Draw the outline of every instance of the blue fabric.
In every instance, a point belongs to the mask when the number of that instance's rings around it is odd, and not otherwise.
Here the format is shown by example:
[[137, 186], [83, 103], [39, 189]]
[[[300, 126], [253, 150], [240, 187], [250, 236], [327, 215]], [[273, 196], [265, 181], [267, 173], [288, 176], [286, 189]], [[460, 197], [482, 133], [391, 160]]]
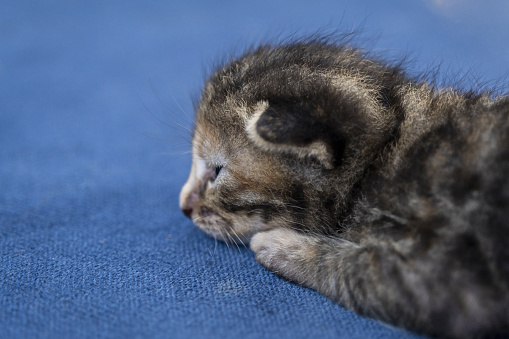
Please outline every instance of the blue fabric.
[[[0, 6], [0, 338], [168, 338], [411, 338], [415, 335], [357, 315], [337, 305], [313, 291], [281, 280], [258, 265], [249, 249], [225, 246], [202, 234], [178, 210], [178, 194], [190, 167], [188, 128], [192, 126], [192, 102], [189, 93], [198, 93], [206, 68], [219, 57], [237, 52], [248, 43], [296, 31], [305, 35], [325, 25], [349, 28], [366, 19], [364, 31], [383, 34], [379, 43], [366, 43], [405, 52], [415, 47], [420, 58], [415, 67], [423, 69], [432, 58], [454, 56], [460, 65], [482, 64], [481, 71], [492, 77], [507, 72], [508, 54], [497, 53], [507, 46], [507, 6], [500, 3], [495, 21], [480, 21], [479, 26], [506, 28], [492, 33], [470, 28], [470, 22], [457, 22], [457, 17], [433, 5], [417, 2], [382, 1], [376, 9], [362, 1], [287, 1], [217, 2], [101, 1], [1, 1]], [[483, 41], [486, 53], [480, 54], [474, 42]], [[460, 19], [473, 13], [459, 11]]]

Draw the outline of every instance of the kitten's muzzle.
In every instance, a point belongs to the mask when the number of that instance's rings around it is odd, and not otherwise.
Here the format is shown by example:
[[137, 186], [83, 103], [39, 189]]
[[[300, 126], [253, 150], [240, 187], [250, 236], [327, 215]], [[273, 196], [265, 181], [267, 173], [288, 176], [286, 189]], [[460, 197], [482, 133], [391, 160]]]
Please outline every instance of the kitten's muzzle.
[[214, 180], [217, 175], [215, 171], [220, 171], [222, 167], [214, 168], [208, 167], [203, 159], [193, 156], [193, 163], [189, 177], [187, 181], [182, 188], [179, 201], [180, 208], [187, 217], [191, 218], [193, 211], [197, 211], [203, 213], [203, 211], [199, 209], [200, 203], [200, 192], [202, 192], [206, 189], [208, 181]]

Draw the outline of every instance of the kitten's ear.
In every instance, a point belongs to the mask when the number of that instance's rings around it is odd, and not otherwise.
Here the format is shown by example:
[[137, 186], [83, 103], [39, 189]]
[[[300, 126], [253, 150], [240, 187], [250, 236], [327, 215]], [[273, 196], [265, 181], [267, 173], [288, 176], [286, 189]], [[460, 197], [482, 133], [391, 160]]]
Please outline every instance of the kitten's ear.
[[249, 137], [257, 146], [269, 151], [284, 153], [291, 153], [303, 158], [315, 158], [325, 169], [331, 169], [335, 167], [339, 161], [344, 148], [344, 142], [337, 136], [331, 133], [331, 129], [325, 122], [320, 120], [320, 116], [319, 112], [311, 112], [309, 108], [301, 105], [285, 104], [270, 104], [266, 101], [262, 101], [257, 104], [253, 115], [249, 119], [246, 126], [246, 130]]

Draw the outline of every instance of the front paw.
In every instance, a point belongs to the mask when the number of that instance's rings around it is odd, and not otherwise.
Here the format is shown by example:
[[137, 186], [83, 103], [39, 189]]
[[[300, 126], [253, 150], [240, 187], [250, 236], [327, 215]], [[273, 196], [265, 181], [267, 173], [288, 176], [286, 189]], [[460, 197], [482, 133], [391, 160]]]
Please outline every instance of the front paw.
[[302, 233], [297, 232], [290, 229], [279, 228], [270, 231], [257, 233], [252, 237], [250, 245], [256, 256], [256, 260], [263, 266], [274, 273], [287, 279], [302, 284], [309, 284], [309, 277], [314, 270], [313, 263], [315, 260], [314, 242], [312, 238]]

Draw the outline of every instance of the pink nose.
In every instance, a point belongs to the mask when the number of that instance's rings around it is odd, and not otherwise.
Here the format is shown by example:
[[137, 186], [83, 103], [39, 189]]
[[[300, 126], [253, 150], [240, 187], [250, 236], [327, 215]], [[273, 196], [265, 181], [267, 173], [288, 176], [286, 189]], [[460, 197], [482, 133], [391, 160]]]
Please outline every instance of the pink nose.
[[184, 208], [186, 209], [182, 209], [182, 211], [186, 216], [190, 218], [193, 211], [193, 209], [191, 208]]

